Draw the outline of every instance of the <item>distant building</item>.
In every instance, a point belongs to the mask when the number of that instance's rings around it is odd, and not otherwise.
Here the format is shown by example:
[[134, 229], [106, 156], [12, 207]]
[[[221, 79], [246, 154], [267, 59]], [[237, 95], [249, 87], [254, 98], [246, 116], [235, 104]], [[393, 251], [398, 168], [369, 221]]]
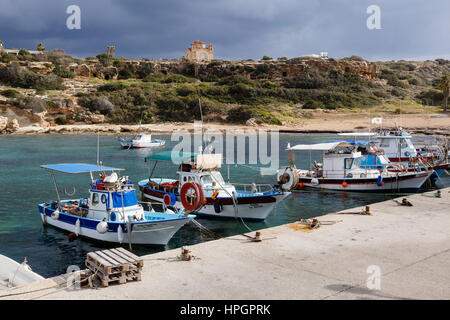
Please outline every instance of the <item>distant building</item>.
[[209, 62], [213, 60], [213, 47], [211, 43], [208, 47], [204, 42], [200, 41], [196, 41], [191, 44], [191, 47], [186, 50], [185, 54], [185, 58], [190, 61], [197, 62]]

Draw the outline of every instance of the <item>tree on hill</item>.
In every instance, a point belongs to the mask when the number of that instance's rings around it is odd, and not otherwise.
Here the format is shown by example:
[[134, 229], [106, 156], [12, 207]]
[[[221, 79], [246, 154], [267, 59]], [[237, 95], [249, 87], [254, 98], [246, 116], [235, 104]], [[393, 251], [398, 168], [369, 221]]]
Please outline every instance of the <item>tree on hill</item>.
[[447, 111], [448, 99], [450, 91], [450, 78], [449, 74], [445, 74], [440, 80], [438, 87], [442, 90], [443, 96], [444, 106], [443, 104], [444, 109], [443, 109], [445, 113]]
[[37, 51], [45, 51], [46, 49], [44, 45], [42, 44], [44, 43], [39, 43], [37, 46]]

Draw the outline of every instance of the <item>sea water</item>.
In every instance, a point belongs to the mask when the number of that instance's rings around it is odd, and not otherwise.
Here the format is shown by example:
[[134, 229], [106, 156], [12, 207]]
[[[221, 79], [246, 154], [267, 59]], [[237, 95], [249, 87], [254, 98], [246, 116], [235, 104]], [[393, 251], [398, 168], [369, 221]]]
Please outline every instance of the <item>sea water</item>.
[[[38, 212], [37, 204], [57, 199], [53, 182], [49, 173], [39, 166], [45, 164], [71, 162], [90, 163], [96, 164], [97, 158], [97, 135], [20, 135], [0, 136], [0, 253], [20, 262], [26, 257], [33, 270], [45, 277], [51, 277], [65, 272], [70, 265], [76, 265], [83, 268], [86, 252], [119, 246], [116, 244], [106, 244], [81, 238], [69, 242], [67, 233], [49, 226], [44, 228]], [[356, 193], [303, 191], [296, 192], [277, 205], [265, 222], [243, 222], [238, 219], [220, 220], [198, 218], [200, 223], [220, 236], [229, 236], [260, 229], [297, 221], [301, 218], [309, 218], [353, 207], [360, 206], [393, 198], [395, 195]], [[170, 135], [159, 135], [154, 138], [166, 139], [166, 146], [148, 149], [122, 149], [115, 135], [101, 135], [99, 156], [104, 165], [127, 169], [124, 173], [136, 185], [139, 180], [147, 178], [153, 164], [144, 162], [144, 158], [151, 154], [172, 149], [179, 142], [171, 140]], [[133, 246], [134, 252], [139, 255], [147, 254], [211, 240], [210, 236], [203, 234], [194, 224], [190, 223], [182, 228], [165, 247]], [[76, 175], [55, 173], [62, 200], [87, 196], [90, 182], [89, 174]], [[276, 175], [261, 175], [258, 165], [230, 165], [230, 182], [251, 184], [252, 183], [276, 184]], [[280, 166], [287, 165], [288, 154], [284, 151], [288, 142], [292, 145], [304, 143], [311, 144], [337, 139], [336, 135], [280, 134], [279, 147]], [[295, 160], [297, 168], [310, 168], [310, 159], [321, 161], [321, 152], [306, 152], [298, 151]], [[152, 176], [159, 177], [176, 178], [177, 165], [159, 162]], [[440, 187], [450, 186], [450, 178], [444, 173], [439, 182]], [[220, 168], [224, 179], [228, 179], [227, 165]]]

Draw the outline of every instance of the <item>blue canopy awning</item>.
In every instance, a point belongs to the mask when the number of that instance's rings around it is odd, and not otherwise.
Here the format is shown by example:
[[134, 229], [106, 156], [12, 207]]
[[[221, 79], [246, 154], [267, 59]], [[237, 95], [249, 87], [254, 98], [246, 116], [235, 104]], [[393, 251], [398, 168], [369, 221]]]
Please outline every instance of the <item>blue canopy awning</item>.
[[58, 171], [58, 172], [74, 174], [91, 172], [108, 171], [119, 171], [124, 169], [110, 167], [104, 166], [100, 166], [95, 164], [73, 163], [64, 163], [60, 164], [54, 164], [42, 165], [39, 167], [54, 171]]

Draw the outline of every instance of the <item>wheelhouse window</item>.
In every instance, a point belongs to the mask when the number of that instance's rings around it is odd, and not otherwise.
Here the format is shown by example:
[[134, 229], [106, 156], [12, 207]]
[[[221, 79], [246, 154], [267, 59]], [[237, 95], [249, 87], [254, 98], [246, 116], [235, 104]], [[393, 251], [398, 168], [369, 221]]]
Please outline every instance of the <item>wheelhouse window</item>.
[[97, 193], [93, 193], [92, 196], [92, 204], [97, 205], [99, 202], [99, 194]]
[[346, 158], [345, 161], [345, 169], [351, 169], [352, 167], [353, 159], [351, 158]]
[[203, 186], [204, 185], [212, 185], [213, 181], [212, 176], [208, 174], [209, 175], [202, 175], [200, 179]]
[[214, 180], [220, 185], [222, 186], [225, 185], [225, 181], [223, 179], [222, 174], [221, 176], [220, 172], [211, 172], [211, 175], [213, 179]]

